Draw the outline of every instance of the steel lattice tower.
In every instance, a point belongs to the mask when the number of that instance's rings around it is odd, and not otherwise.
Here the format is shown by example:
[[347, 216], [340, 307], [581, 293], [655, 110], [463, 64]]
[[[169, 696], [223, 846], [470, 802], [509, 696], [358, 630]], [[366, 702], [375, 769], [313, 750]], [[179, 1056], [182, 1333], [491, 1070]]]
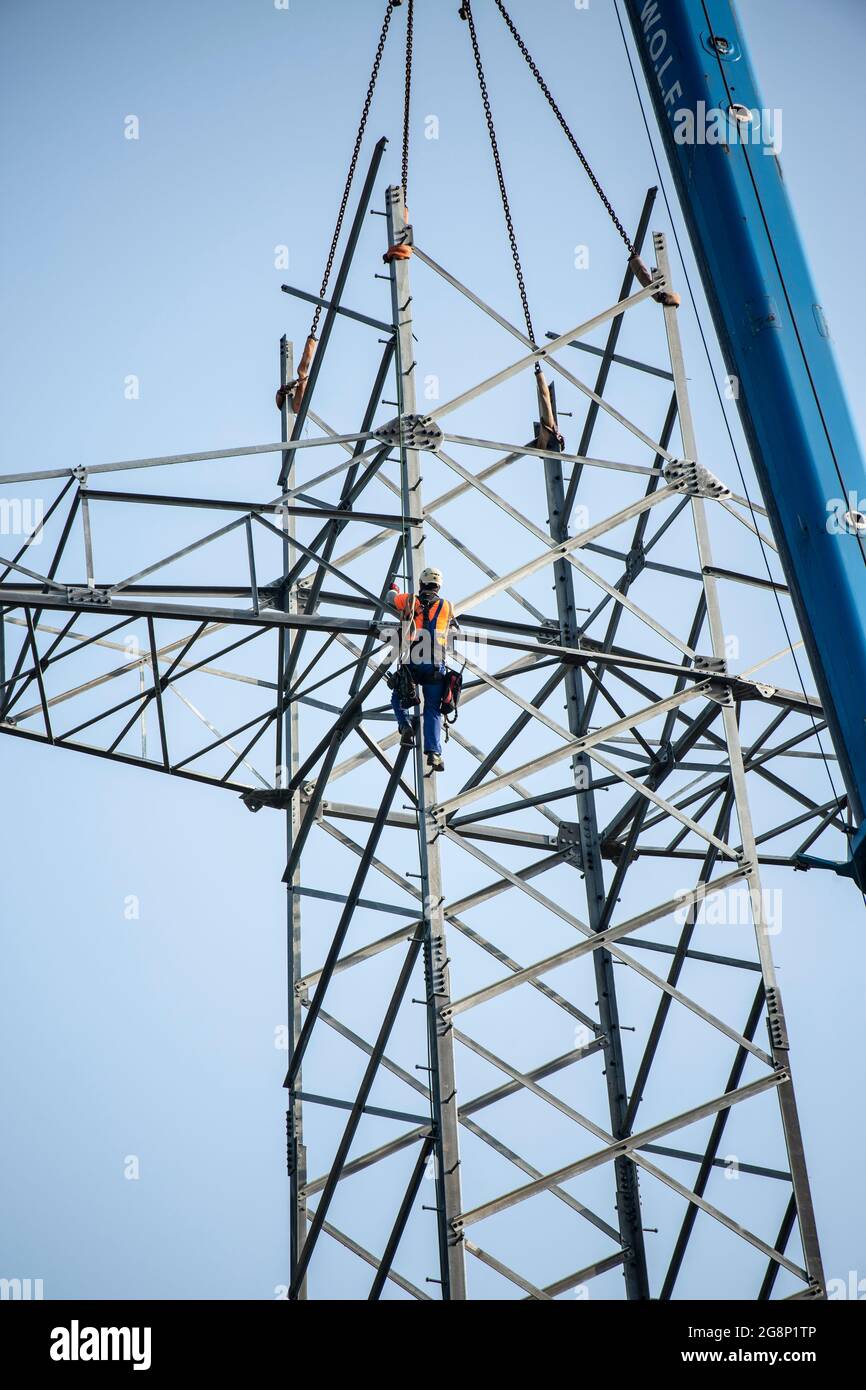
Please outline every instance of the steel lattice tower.
[[[705, 466], [694, 430], [677, 311], [653, 298], [672, 283], [664, 237], [654, 236], [655, 281], [641, 289], [627, 272], [614, 301], [538, 349], [422, 249], [389, 263], [391, 317], [379, 321], [341, 302], [385, 147], [379, 142], [359, 198], [300, 415], [283, 395], [281, 439], [265, 445], [3, 477], [2, 484], [57, 477], [57, 544], [44, 574], [31, 568], [26, 544], [3, 564], [3, 733], [200, 781], [243, 797], [249, 809], [285, 815], [290, 1054], [286, 1079], [292, 1298], [328, 1296], [322, 1247], [335, 1241], [366, 1278], [364, 1296], [557, 1298], [620, 1270], [629, 1299], [680, 1295], [713, 1296], [720, 1264], [735, 1259], [743, 1297], [820, 1297], [823, 1277], [760, 864], [795, 867], [799, 836], [844, 831], [844, 797], [821, 805], [791, 782], [784, 759], [816, 752], [822, 717], [817, 699], [728, 669], [720, 585], [771, 582], [722, 567], [712, 542], [718, 522], [736, 523], [758, 547], [751, 507]], [[478, 572], [478, 588], [454, 598], [466, 687], [444, 777], [426, 774], [421, 753], [400, 749], [384, 685], [396, 624], [386, 596], [393, 577], [410, 589], [432, 546]], [[423, 313], [420, 277], [444, 282], [518, 342], [511, 366], [420, 413], [415, 388]], [[523, 444], [448, 433], [448, 417], [493, 392], [527, 387], [537, 362], [587, 405], [576, 452], [539, 448], [532, 418]], [[164, 505], [220, 515], [207, 535], [121, 579], [101, 577], [91, 535], [92, 511], [122, 506], [158, 518]], [[270, 453], [281, 458], [278, 492], [260, 502], [102, 488], [100, 475]], [[365, 414], [344, 433], [316, 412], [315, 388], [333, 331], [347, 314], [385, 340]], [[605, 396], [612, 363], [649, 375], [658, 392], [658, 418], [639, 426]], [[751, 949], [735, 956], [701, 909], [743, 893], [752, 918]], [[618, 335], [626, 315], [654, 316], [662, 368], [618, 356]], [[230, 690], [228, 730], [184, 698], [183, 680], [196, 673]], [[605, 416], [638, 444], [643, 463], [592, 455], [594, 427]], [[610, 479], [610, 507], [577, 530], [571, 520], [588, 476]], [[508, 501], [504, 481], [516, 466], [536, 469], [538, 506], [530, 516]], [[241, 581], [217, 582], [208, 547], [230, 539], [247, 570]], [[387, 245], [413, 240], [399, 187], [386, 191]], [[592, 386], [570, 367], [588, 334], [605, 334]], [[461, 535], [460, 512], [467, 498], [488, 520]], [[650, 232], [653, 190], [634, 236], [639, 248]], [[437, 493], [424, 473], [434, 462], [453, 482]], [[116, 660], [130, 631], [141, 634], [140, 655]], [[292, 379], [292, 347], [282, 341], [281, 382]], [[395, 382], [396, 415], [380, 406], [387, 381]], [[733, 1143], [740, 1181], [725, 1182]], [[542, 610], [536, 575], [554, 584]], [[259, 754], [276, 765], [275, 778], [256, 770]]]

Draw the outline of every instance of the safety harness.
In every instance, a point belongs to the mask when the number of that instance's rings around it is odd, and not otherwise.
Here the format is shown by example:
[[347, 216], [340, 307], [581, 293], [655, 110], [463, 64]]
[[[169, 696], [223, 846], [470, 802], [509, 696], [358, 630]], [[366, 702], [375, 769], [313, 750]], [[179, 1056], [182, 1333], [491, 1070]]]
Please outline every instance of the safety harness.
[[440, 597], [436, 598], [410, 594], [403, 614], [401, 650], [397, 669], [386, 677], [390, 689], [396, 690], [401, 708], [406, 709], [420, 705], [420, 693], [412, 672], [412, 645], [422, 632], [426, 634], [430, 652], [434, 659], [431, 664], [439, 669], [443, 683], [440, 711], [443, 717], [446, 741], [448, 737], [448, 726], [456, 721], [463, 680], [462, 673], [448, 669], [445, 660], [445, 639], [439, 634], [436, 625], [446, 601]]
[[[441, 667], [444, 674], [445, 664], [445, 643], [441, 641], [436, 627], [437, 621], [442, 611], [445, 600], [441, 598], [431, 600], [422, 595], [416, 600], [423, 612], [422, 629], [426, 634], [430, 644], [429, 650], [433, 659], [432, 664]], [[416, 639], [418, 634], [416, 622]]]

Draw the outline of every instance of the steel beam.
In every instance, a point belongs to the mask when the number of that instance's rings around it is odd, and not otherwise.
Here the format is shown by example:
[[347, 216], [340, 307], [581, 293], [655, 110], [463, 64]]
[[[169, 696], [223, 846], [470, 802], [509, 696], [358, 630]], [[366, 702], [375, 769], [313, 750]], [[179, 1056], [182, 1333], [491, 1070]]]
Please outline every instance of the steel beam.
[[[736, 711], [733, 704], [726, 704], [722, 711], [736, 808], [748, 874], [753, 922], [768, 1008], [768, 1025], [772, 1051], [777, 1067], [786, 1069], [785, 1081], [777, 1091], [808, 1278], [820, 1290], [825, 1284], [819, 1241], [788, 1054], [789, 1042], [779, 986], [772, 955], [750, 808]], [[702, 572], [714, 655], [722, 661], [725, 657], [725, 636], [715, 577], [710, 572], [713, 561], [704, 500], [696, 496], [691, 499], [695, 533]], [[676, 309], [667, 307], [663, 310], [678, 403], [679, 418], [685, 457], [696, 460], [698, 455]], [[665, 238], [659, 233], [654, 238], [657, 261], [664, 275], [669, 277], [670, 269]]]
[[[440, 1266], [443, 1299], [461, 1301], [467, 1297], [464, 1251], [460, 1239], [454, 1235], [453, 1222], [462, 1205], [457, 1090], [453, 1041], [448, 1012], [450, 1001], [450, 973], [443, 906], [445, 898], [436, 822], [430, 809], [437, 801], [436, 775], [423, 767], [420, 740], [416, 755], [416, 791], [424, 914], [424, 950], [428, 1005], [428, 1030], [431, 1065], [431, 1098], [435, 1123], [437, 1216], [440, 1244]], [[416, 413], [417, 403], [412, 301], [408, 258], [390, 261], [392, 320], [397, 326], [396, 345], [397, 398], [400, 415]], [[401, 448], [402, 515], [422, 524], [424, 515], [421, 468], [417, 450]], [[407, 239], [406, 214], [402, 189], [393, 185], [386, 191], [386, 211], [389, 248]], [[408, 591], [417, 593], [417, 576], [426, 565], [426, 529], [420, 524], [407, 542], [405, 554], [405, 580]]]
[[[605, 1042], [605, 1075], [611, 1131], [616, 1140], [625, 1140], [628, 1088], [619, 1022], [619, 1012], [612, 960], [607, 950], [592, 951], [598, 998], [599, 1016]], [[572, 758], [577, 823], [580, 829], [580, 851], [590, 929], [597, 933], [601, 926], [606, 893], [594, 791], [588, 789], [591, 780], [590, 761], [586, 750], [578, 747]], [[623, 1157], [616, 1157], [614, 1165], [618, 1225], [624, 1254], [622, 1266], [628, 1300], [647, 1300], [650, 1292], [636, 1167]], [[578, 625], [572, 568], [561, 558], [553, 565], [554, 585], [559, 623], [559, 639], [562, 647], [579, 647]], [[565, 546], [568, 536], [568, 515], [561, 463], [550, 459], [544, 464], [550, 534], [556, 545]], [[565, 686], [568, 727], [576, 740], [584, 727], [585, 698], [581, 673], [574, 665], [565, 670]]]

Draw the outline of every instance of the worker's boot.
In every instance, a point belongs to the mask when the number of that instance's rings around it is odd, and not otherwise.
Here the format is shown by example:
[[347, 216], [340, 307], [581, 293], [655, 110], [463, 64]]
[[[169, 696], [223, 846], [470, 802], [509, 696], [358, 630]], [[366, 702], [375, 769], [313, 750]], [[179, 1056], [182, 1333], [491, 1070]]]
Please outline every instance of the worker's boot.
[[429, 772], [440, 772], [444, 771], [444, 761], [441, 754], [429, 752], [426, 754], [426, 758]]
[[411, 749], [415, 747], [415, 741], [414, 730], [410, 722], [402, 728], [400, 735], [400, 747]]

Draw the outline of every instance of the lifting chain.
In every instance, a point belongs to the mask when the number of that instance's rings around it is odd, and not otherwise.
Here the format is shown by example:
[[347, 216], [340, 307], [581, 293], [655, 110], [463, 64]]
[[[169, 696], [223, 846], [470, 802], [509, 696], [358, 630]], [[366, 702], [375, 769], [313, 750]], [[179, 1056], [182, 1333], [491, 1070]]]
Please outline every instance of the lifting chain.
[[405, 70], [405, 85], [402, 156], [402, 182], [404, 207], [408, 208], [408, 185], [410, 130], [410, 105], [413, 57], [414, 0], [408, 0]]
[[[542, 91], [620, 236], [629, 250], [630, 257], [636, 256], [637, 252], [585, 156], [514, 23], [501, 0], [493, 0], [513, 37], [521, 53]], [[470, 5], [466, 4], [462, 8], [468, 11]]]
[[[325, 297], [347, 206], [383, 54], [395, 4], [400, 4], [402, 0], [387, 0], [386, 10], [376, 50], [372, 69], [349, 167], [347, 178], [330, 247], [320, 291], [320, 299]], [[316, 305], [309, 336], [315, 339], [322, 310], [322, 305]]]
[[468, 23], [488, 131], [499, 185], [502, 204], [527, 331], [532, 347], [536, 349], [537, 343], [532, 323], [523, 273], [501, 162], [488, 91], [470, 1], [464, 0], [459, 13]]

